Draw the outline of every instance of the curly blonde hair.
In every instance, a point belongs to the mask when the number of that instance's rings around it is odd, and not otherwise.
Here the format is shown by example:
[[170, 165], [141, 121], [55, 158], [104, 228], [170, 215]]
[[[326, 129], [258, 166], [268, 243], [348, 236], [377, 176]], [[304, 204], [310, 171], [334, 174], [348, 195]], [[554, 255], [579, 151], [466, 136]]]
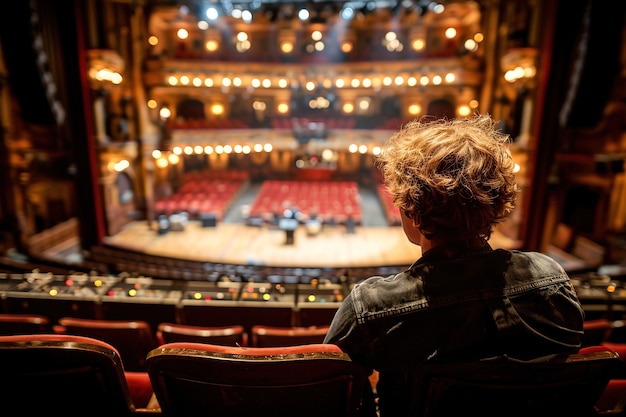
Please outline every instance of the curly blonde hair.
[[515, 207], [516, 197], [519, 190], [514, 173], [514, 164], [508, 148], [509, 137], [496, 130], [496, 124], [489, 115], [476, 115], [466, 119], [441, 119], [428, 121], [416, 120], [405, 125], [387, 141], [376, 161], [384, 182], [393, 199], [394, 205], [404, 212], [407, 217], [418, 219], [422, 233], [429, 239], [451, 240], [466, 240], [478, 237], [489, 238], [495, 225], [507, 217]]

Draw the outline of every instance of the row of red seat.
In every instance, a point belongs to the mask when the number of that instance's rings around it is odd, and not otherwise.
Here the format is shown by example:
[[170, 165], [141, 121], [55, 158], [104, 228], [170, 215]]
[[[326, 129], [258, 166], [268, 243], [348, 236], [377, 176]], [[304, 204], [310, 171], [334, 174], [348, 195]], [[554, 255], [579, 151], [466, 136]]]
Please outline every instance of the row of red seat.
[[198, 326], [167, 322], [159, 323], [155, 329], [145, 320], [116, 320], [90, 319], [75, 317], [63, 317], [54, 323], [48, 316], [33, 314], [0, 314], [0, 336], [23, 334], [42, 334], [51, 333], [76, 335], [96, 338], [111, 344], [120, 352], [126, 371], [145, 371], [145, 359], [149, 351], [165, 343], [188, 342], [209, 343], [228, 346], [272, 347], [311, 343], [322, 343], [329, 326], [285, 327], [254, 325], [249, 331], [243, 325], [211, 326]]
[[[270, 180], [264, 182], [247, 215], [270, 220], [276, 215], [283, 216], [285, 209], [297, 209], [299, 218], [303, 222], [312, 218], [319, 218], [323, 223], [343, 224], [349, 219], [357, 224], [362, 224], [362, 212], [358, 184], [353, 181], [288, 181]], [[160, 200], [155, 203], [155, 214], [168, 216], [182, 212], [187, 212], [190, 219], [199, 219], [202, 214], [214, 214], [217, 220], [221, 221], [245, 186], [245, 180], [224, 180], [190, 179], [183, 183], [177, 192]]]
[[150, 351], [146, 357], [147, 372], [130, 372], [125, 369], [119, 351], [112, 345], [96, 338], [72, 335], [44, 334], [0, 336], [0, 360], [3, 364], [3, 376], [0, 380], [0, 408], [8, 414], [116, 417], [133, 416], [137, 414], [156, 414], [168, 416], [224, 415], [241, 416], [356, 416], [362, 393], [367, 380], [365, 370], [351, 361], [336, 345], [311, 344], [271, 348], [250, 348], [186, 342], [167, 343]]
[[296, 210], [300, 220], [303, 222], [312, 218], [317, 218], [325, 222], [332, 222], [336, 224], [344, 224], [349, 217], [357, 224], [362, 224], [362, 213], [360, 197], [357, 183], [353, 181], [276, 181], [265, 181], [262, 186], [250, 209], [250, 217], [271, 218], [275, 215], [283, 216], [285, 210]]
[[182, 212], [187, 212], [190, 219], [198, 219], [200, 215], [209, 213], [214, 214], [217, 220], [222, 220], [234, 201], [243, 189], [246, 181], [240, 180], [204, 179], [202, 180], [191, 180], [184, 183], [177, 192], [162, 199], [155, 203], [155, 211], [157, 215], [164, 215], [168, 216]]
[[[130, 416], [149, 413], [171, 416], [212, 415], [298, 416], [307, 417], [320, 416], [353, 417], [364, 415], [361, 408], [368, 381], [366, 370], [352, 361], [337, 345], [311, 344], [263, 348], [252, 348], [188, 342], [165, 343], [150, 351], [146, 357], [146, 372], [127, 372], [115, 346], [98, 339], [74, 335], [30, 334], [0, 337], [0, 360], [3, 364], [3, 376], [0, 380], [0, 398], [3, 409], [25, 415], [108, 416]], [[501, 357], [486, 360], [423, 364], [415, 372], [416, 415], [425, 417], [434, 415], [533, 416], [571, 415], [582, 416], [625, 415], [623, 398], [626, 393], [626, 364], [617, 352], [604, 346], [591, 346], [574, 353], [527, 362]]]

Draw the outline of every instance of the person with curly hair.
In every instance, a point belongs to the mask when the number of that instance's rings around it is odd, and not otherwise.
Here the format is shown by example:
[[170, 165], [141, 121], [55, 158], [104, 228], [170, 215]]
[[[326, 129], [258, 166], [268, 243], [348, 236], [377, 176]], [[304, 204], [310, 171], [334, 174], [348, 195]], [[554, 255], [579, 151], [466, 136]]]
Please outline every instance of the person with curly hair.
[[373, 276], [356, 283], [336, 313], [324, 342], [338, 345], [356, 362], [377, 373], [376, 391], [380, 416], [412, 416], [417, 408], [412, 370], [426, 362], [490, 357], [503, 354], [525, 360], [552, 354], [576, 351], [582, 344], [584, 312], [569, 277], [556, 261], [539, 252], [494, 248], [488, 243], [494, 227], [513, 211], [519, 190], [515, 174], [515, 165], [508, 147], [509, 138], [498, 130], [491, 116], [482, 114], [463, 119], [414, 120], [405, 125], [389, 139], [375, 163], [380, 169], [385, 184], [400, 212], [403, 230], [409, 241], [421, 247], [421, 256], [407, 270], [387, 277]]

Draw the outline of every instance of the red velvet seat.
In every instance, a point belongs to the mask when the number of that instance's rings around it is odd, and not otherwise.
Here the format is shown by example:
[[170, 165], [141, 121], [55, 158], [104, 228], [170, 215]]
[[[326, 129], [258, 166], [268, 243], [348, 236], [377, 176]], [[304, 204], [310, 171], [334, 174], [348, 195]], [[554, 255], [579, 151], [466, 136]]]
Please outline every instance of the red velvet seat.
[[89, 337], [104, 341], [114, 346], [119, 351], [126, 370], [131, 371], [146, 371], [145, 362], [146, 355], [158, 345], [155, 336], [149, 323], [139, 320], [106, 320], [65, 317], [60, 319], [55, 329], [56, 333], [77, 335]]
[[[530, 361], [519, 361], [505, 356], [476, 361], [422, 365], [415, 373], [417, 397], [414, 416], [421, 417], [475, 415], [485, 416], [530, 417], [574, 416], [579, 417], [602, 415], [597, 407], [610, 381], [623, 378], [626, 373], [626, 366], [615, 352], [601, 346], [582, 348], [577, 354], [558, 355]], [[385, 411], [386, 405], [381, 403], [381, 414]]]
[[[598, 409], [608, 414], [626, 415], [626, 377], [618, 379], [612, 379], [603, 393], [597, 404]], [[610, 342], [603, 342], [602, 346], [611, 350], [619, 354], [622, 361], [626, 362], [626, 343]]]
[[155, 402], [149, 403], [152, 392], [150, 381], [147, 373], [125, 373], [118, 351], [113, 346], [96, 339], [70, 335], [44, 334], [32, 335], [0, 336], [0, 361], [2, 368], [0, 382], [0, 402], [6, 415], [43, 415], [108, 417], [113, 416], [128, 416], [141, 412], [159, 412], [158, 408], [150, 409], [145, 407], [159, 407]]
[[616, 342], [611, 342], [607, 341], [602, 343], [602, 347], [603, 346], [614, 351], [619, 354], [622, 360], [626, 362], [626, 343]]
[[611, 321], [607, 319], [592, 319], [583, 321], [583, 327], [584, 333], [582, 342], [584, 346], [588, 346], [599, 345], [606, 341], [608, 341], [612, 333], [613, 325]]
[[354, 363], [335, 345], [314, 344], [277, 348], [244, 348], [192, 343], [174, 343], [164, 345], [152, 351], [147, 358], [148, 371], [163, 413], [168, 416], [202, 416], [309, 417], [355, 416], [367, 377], [363, 368]]
[[308, 344], [316, 344], [323, 343], [325, 337], [328, 330], [329, 326], [293, 327], [278, 327], [257, 325], [252, 327], [251, 332], [251, 345], [257, 347], [273, 347], [288, 346]]
[[243, 326], [239, 325], [213, 327], [197, 326], [173, 323], [160, 323], [157, 329], [156, 335], [158, 343], [161, 344], [180, 342], [210, 343], [212, 344], [230, 346], [246, 346], [248, 342], [248, 336]]
[[0, 335], [36, 334], [39, 333], [52, 333], [52, 326], [48, 317], [34, 314], [18, 314], [9, 313], [7, 314], [0, 314]]

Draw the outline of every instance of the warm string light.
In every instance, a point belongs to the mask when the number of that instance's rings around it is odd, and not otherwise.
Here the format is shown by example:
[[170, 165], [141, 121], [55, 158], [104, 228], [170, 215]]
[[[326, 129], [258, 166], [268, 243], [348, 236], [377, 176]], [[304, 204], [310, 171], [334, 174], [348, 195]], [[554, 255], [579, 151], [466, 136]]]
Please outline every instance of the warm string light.
[[237, 144], [233, 145], [229, 144], [205, 145], [180, 145], [172, 147], [171, 151], [157, 149], [153, 150], [151, 155], [157, 167], [161, 168], [165, 168], [171, 165], [175, 165], [179, 163], [182, 156], [220, 154], [242, 154], [247, 155], [253, 153], [269, 153], [273, 151], [273, 145], [270, 143], [257, 143], [253, 145], [247, 144]]
[[[247, 155], [253, 153], [270, 153], [275, 149], [271, 143], [267, 143], [243, 144], [192, 145], [177, 145], [172, 147], [170, 151], [164, 150], [153, 150], [151, 155], [156, 165], [161, 168], [165, 168], [170, 165], [175, 165], [179, 163], [182, 156], [219, 154], [217, 155], [243, 154]], [[380, 153], [381, 147], [377, 143], [366, 144], [351, 143], [345, 147], [345, 151], [354, 154], [369, 154], [376, 155]], [[337, 155], [341, 152], [341, 148], [332, 149], [330, 148], [322, 148], [319, 152], [321, 159], [327, 163], [337, 161]]]
[[[371, 97], [362, 97], [364, 88], [377, 95], [382, 88], [387, 90], [436, 86], [464, 86], [464, 77], [446, 68], [429, 68], [425, 71], [422, 67], [413, 71], [406, 70], [399, 74], [395, 72], [373, 76], [369, 74], [333, 74], [333, 76], [307, 75], [310, 79], [293, 79], [290, 74], [255, 75], [244, 72], [240, 74], [212, 74], [173, 72], [166, 79], [166, 85], [201, 89], [206, 88], [219, 89], [221, 93], [233, 94], [232, 88], [240, 89], [248, 94], [255, 90], [268, 89], [286, 91], [289, 98], [298, 90], [309, 92], [312, 97], [305, 103], [312, 111], [331, 107], [339, 109], [346, 115], [365, 115], [372, 105]], [[255, 41], [239, 24], [229, 39], [222, 39], [223, 33], [218, 28], [217, 20], [224, 17], [240, 20], [244, 23], [253, 22], [259, 10], [245, 10], [251, 3], [224, 2], [216, 1], [200, 14], [197, 29], [204, 33], [204, 44], [207, 52], [217, 51], [223, 42], [231, 42], [238, 53], [246, 53], [252, 49]], [[302, 50], [312, 53], [325, 52], [327, 39], [325, 21], [319, 9], [302, 9], [293, 11], [291, 18], [297, 18], [309, 25], [310, 31], [304, 39], [296, 35], [296, 28], [278, 29], [277, 38], [281, 53], [288, 55], [296, 51], [300, 41]], [[425, 13], [442, 14], [445, 10], [444, 6], [436, 2], [424, 3], [402, 2], [408, 12], [421, 14], [409, 31], [387, 30], [380, 41], [389, 54], [403, 52], [406, 44], [416, 52], [427, 50], [426, 31], [422, 18]], [[475, 52], [485, 37], [478, 31], [468, 39], [458, 39], [461, 32], [455, 27], [450, 26], [442, 29], [441, 36], [459, 43], [465, 54]], [[272, 103], [273, 109], [267, 108], [271, 103], [259, 98], [252, 101], [253, 111], [260, 115], [271, 110], [276, 114], [288, 116], [290, 111], [290, 99], [285, 99], [283, 95]], [[360, 13], [368, 13], [388, 2], [362, 2], [362, 11], [354, 6], [360, 2], [348, 2], [338, 13], [341, 20], [349, 22]], [[354, 47], [355, 37], [348, 24], [334, 40], [344, 53], [350, 53]], [[468, 116], [478, 107], [477, 100], [468, 98], [466, 93], [464, 101], [458, 104], [456, 110], [457, 116]], [[426, 103], [415, 101], [404, 104], [406, 113], [416, 117], [423, 112]], [[228, 113], [225, 104], [217, 102], [209, 106], [210, 114], [218, 118]], [[181, 27], [177, 35], [180, 42], [197, 42], [199, 38], [190, 36], [188, 27]], [[160, 119], [165, 120], [176, 117], [167, 105], [159, 110]], [[158, 45], [158, 38], [152, 34], [148, 42], [152, 45]], [[363, 153], [376, 152], [360, 146], [356, 151]], [[181, 7], [181, 14], [192, 15], [187, 8]], [[150, 108], [158, 108], [158, 104], [151, 103]], [[224, 149], [220, 148], [213, 151], [223, 153]], [[243, 145], [236, 145], [236, 149], [243, 149]], [[359, 90], [356, 96], [350, 90]], [[269, 7], [259, 2], [260, 7]], [[372, 9], [365, 10], [366, 5]], [[273, 6], [280, 9], [284, 6]]]

